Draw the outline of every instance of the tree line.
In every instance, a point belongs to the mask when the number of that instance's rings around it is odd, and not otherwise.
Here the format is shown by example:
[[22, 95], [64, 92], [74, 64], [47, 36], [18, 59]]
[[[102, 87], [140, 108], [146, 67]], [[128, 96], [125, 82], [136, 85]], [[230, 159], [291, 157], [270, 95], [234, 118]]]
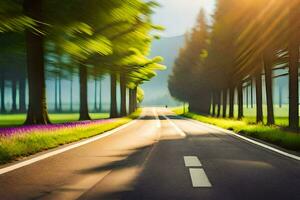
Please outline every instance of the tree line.
[[[74, 75], [79, 76], [80, 94], [80, 120], [89, 120], [87, 86], [90, 79], [97, 81], [106, 74], [110, 75], [111, 94], [110, 117], [124, 116], [135, 111], [138, 103], [143, 97], [143, 92], [139, 86], [144, 82], [149, 80], [156, 75], [156, 70], [162, 70], [166, 67], [161, 65], [162, 57], [147, 58], [153, 38], [158, 39], [152, 32], [164, 30], [161, 26], [155, 25], [151, 22], [151, 16], [154, 8], [160, 5], [152, 1], [134, 0], [119, 1], [115, 0], [90, 0], [86, 1], [74, 0], [0, 0], [0, 39], [1, 43], [0, 52], [0, 67], [1, 111], [5, 112], [4, 98], [5, 94], [5, 80], [10, 80], [12, 84], [12, 110], [16, 112], [16, 97], [19, 90], [19, 111], [23, 113], [26, 109], [25, 101], [26, 85], [28, 85], [28, 96], [29, 102], [27, 113], [26, 124], [46, 124], [50, 123], [48, 115], [46, 91], [46, 79], [52, 77], [55, 82], [55, 110], [61, 110], [61, 95], [62, 91], [61, 84], [61, 79], [69, 79], [71, 83]], [[117, 100], [117, 83], [120, 84], [121, 113], [118, 113]], [[129, 110], [125, 109], [129, 101]], [[72, 88], [70, 88], [71, 98], [72, 103]], [[18, 83], [18, 90], [16, 88]]]
[[182, 101], [189, 102], [191, 111], [222, 117], [234, 118], [234, 100], [237, 95], [238, 113], [238, 120], [244, 117], [243, 103], [243, 88], [250, 84], [255, 86], [256, 100], [256, 123], [263, 123], [263, 81], [265, 82], [267, 111], [267, 125], [274, 125], [273, 79], [278, 77], [273, 72], [280, 69], [286, 69], [289, 80], [289, 127], [297, 131], [299, 127], [299, 54], [300, 32], [300, 0], [287, 1], [281, 0], [272, 1], [264, 0], [257, 1], [247, 0], [217, 0], [215, 12], [212, 17], [211, 23], [207, 22], [204, 11], [200, 13], [197, 24], [193, 30], [186, 37], [186, 44], [182, 49], [176, 61], [174, 69], [169, 81], [169, 88], [172, 95]]

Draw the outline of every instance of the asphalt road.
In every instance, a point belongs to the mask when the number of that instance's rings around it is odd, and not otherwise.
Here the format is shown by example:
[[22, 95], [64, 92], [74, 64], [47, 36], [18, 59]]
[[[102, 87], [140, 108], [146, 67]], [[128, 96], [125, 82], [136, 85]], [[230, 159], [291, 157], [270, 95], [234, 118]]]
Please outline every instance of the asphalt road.
[[163, 108], [145, 108], [142, 117], [130, 125], [106, 137], [34, 163], [0, 175], [0, 199], [6, 200], [29, 199], [53, 199], [57, 200], [64, 199], [134, 199], [188, 200], [192, 199], [245, 200], [249, 199], [258, 200], [276, 199], [281, 200], [300, 200], [300, 162], [247, 142], [205, 125], [180, 118]]

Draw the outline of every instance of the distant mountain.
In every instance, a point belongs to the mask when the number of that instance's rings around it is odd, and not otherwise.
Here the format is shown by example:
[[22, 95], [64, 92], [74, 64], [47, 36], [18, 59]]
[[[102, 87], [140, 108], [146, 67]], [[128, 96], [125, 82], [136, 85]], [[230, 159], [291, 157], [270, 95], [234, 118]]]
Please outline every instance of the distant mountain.
[[185, 38], [183, 34], [181, 36], [162, 38], [153, 42], [152, 47], [151, 53], [150, 57], [161, 56], [165, 59], [163, 64], [167, 66], [167, 70], [158, 72], [158, 75], [149, 82], [147, 82], [142, 86], [145, 92], [145, 98], [143, 104], [145, 106], [152, 106], [167, 105], [172, 106], [180, 104], [177, 102], [170, 96], [168, 88], [168, 78], [172, 71], [176, 57], [178, 56], [180, 48], [184, 45]]

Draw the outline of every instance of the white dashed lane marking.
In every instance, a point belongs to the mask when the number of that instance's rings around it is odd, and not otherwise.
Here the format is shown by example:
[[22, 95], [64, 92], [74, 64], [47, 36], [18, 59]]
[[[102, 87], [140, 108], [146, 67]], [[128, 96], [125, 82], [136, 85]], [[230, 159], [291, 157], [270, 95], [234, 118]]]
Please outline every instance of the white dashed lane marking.
[[184, 160], [186, 168], [187, 167], [201, 167], [202, 165], [199, 159], [197, 158], [199, 157], [193, 156], [184, 156]]
[[192, 186], [195, 188], [212, 187], [212, 185], [209, 180], [204, 170], [200, 161], [197, 156], [186, 156], [182, 157], [184, 158], [185, 167], [191, 167], [189, 170], [192, 183]]
[[192, 182], [193, 187], [212, 187], [212, 186], [209, 180], [208, 179], [204, 170], [200, 168], [191, 168], [189, 169]]

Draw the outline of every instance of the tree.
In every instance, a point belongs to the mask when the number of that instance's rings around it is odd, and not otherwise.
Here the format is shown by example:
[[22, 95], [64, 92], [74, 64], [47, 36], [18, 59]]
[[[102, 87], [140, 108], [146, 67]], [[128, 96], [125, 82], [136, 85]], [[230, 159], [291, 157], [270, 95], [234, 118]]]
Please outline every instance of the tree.
[[[27, 29], [26, 32], [26, 40], [28, 76], [29, 92], [29, 106], [27, 114], [26, 124], [45, 124], [50, 123], [47, 110], [46, 97], [45, 73], [44, 58], [44, 35], [41, 33], [37, 34]], [[42, 0], [24, 0], [24, 13], [28, 16], [36, 21], [41, 22], [43, 21], [42, 4]], [[37, 25], [39, 30], [43, 30], [43, 26], [41, 24]]]
[[113, 73], [110, 74], [111, 88], [111, 98], [110, 102], [111, 100], [110, 109], [110, 118], [114, 118], [118, 117], [117, 104], [116, 89], [117, 81], [117, 77], [116, 73], [111, 72]]
[[89, 120], [91, 119], [89, 115], [88, 107], [87, 94], [87, 72], [87, 68], [84, 64], [83, 66], [81, 66], [79, 70], [80, 70], [79, 76], [80, 80], [80, 115], [79, 120]]
[[255, 74], [255, 78], [256, 96], [256, 122], [259, 123], [263, 123], [263, 118], [262, 95], [262, 75], [261, 68], [258, 68]]
[[1, 98], [0, 96], [1, 104], [1, 108], [0, 112], [2, 113], [5, 113], [6, 112], [5, 105], [5, 82], [4, 75], [5, 74], [1, 73], [0, 78], [0, 92]]
[[300, 39], [299, 41], [300, 27], [299, 19], [300, 15], [300, 0], [294, 0], [289, 3], [289, 28], [290, 26], [289, 33], [288, 49], [289, 55], [289, 110], [289, 126], [291, 129], [298, 130], [299, 128], [299, 82], [298, 84], [299, 78], [299, 61], [300, 57], [299, 52]]
[[169, 89], [172, 96], [181, 101], [185, 102], [189, 102], [190, 108], [191, 111], [204, 113], [208, 114], [210, 105], [210, 92], [209, 92], [206, 84], [208, 80], [201, 76], [201, 79], [198, 77], [207, 70], [205, 66], [204, 61], [207, 56], [208, 38], [208, 27], [206, 22], [204, 10], [201, 10], [196, 25], [193, 29], [191, 33], [186, 33], [186, 43], [184, 47], [180, 50], [180, 53], [175, 63], [172, 74], [169, 79]]
[[275, 123], [274, 118], [273, 98], [273, 86], [272, 82], [273, 82], [272, 76], [273, 78], [272, 63], [272, 55], [265, 55], [264, 60], [264, 67], [266, 84], [266, 88], [267, 106], [267, 123], [268, 125], [272, 125]]

